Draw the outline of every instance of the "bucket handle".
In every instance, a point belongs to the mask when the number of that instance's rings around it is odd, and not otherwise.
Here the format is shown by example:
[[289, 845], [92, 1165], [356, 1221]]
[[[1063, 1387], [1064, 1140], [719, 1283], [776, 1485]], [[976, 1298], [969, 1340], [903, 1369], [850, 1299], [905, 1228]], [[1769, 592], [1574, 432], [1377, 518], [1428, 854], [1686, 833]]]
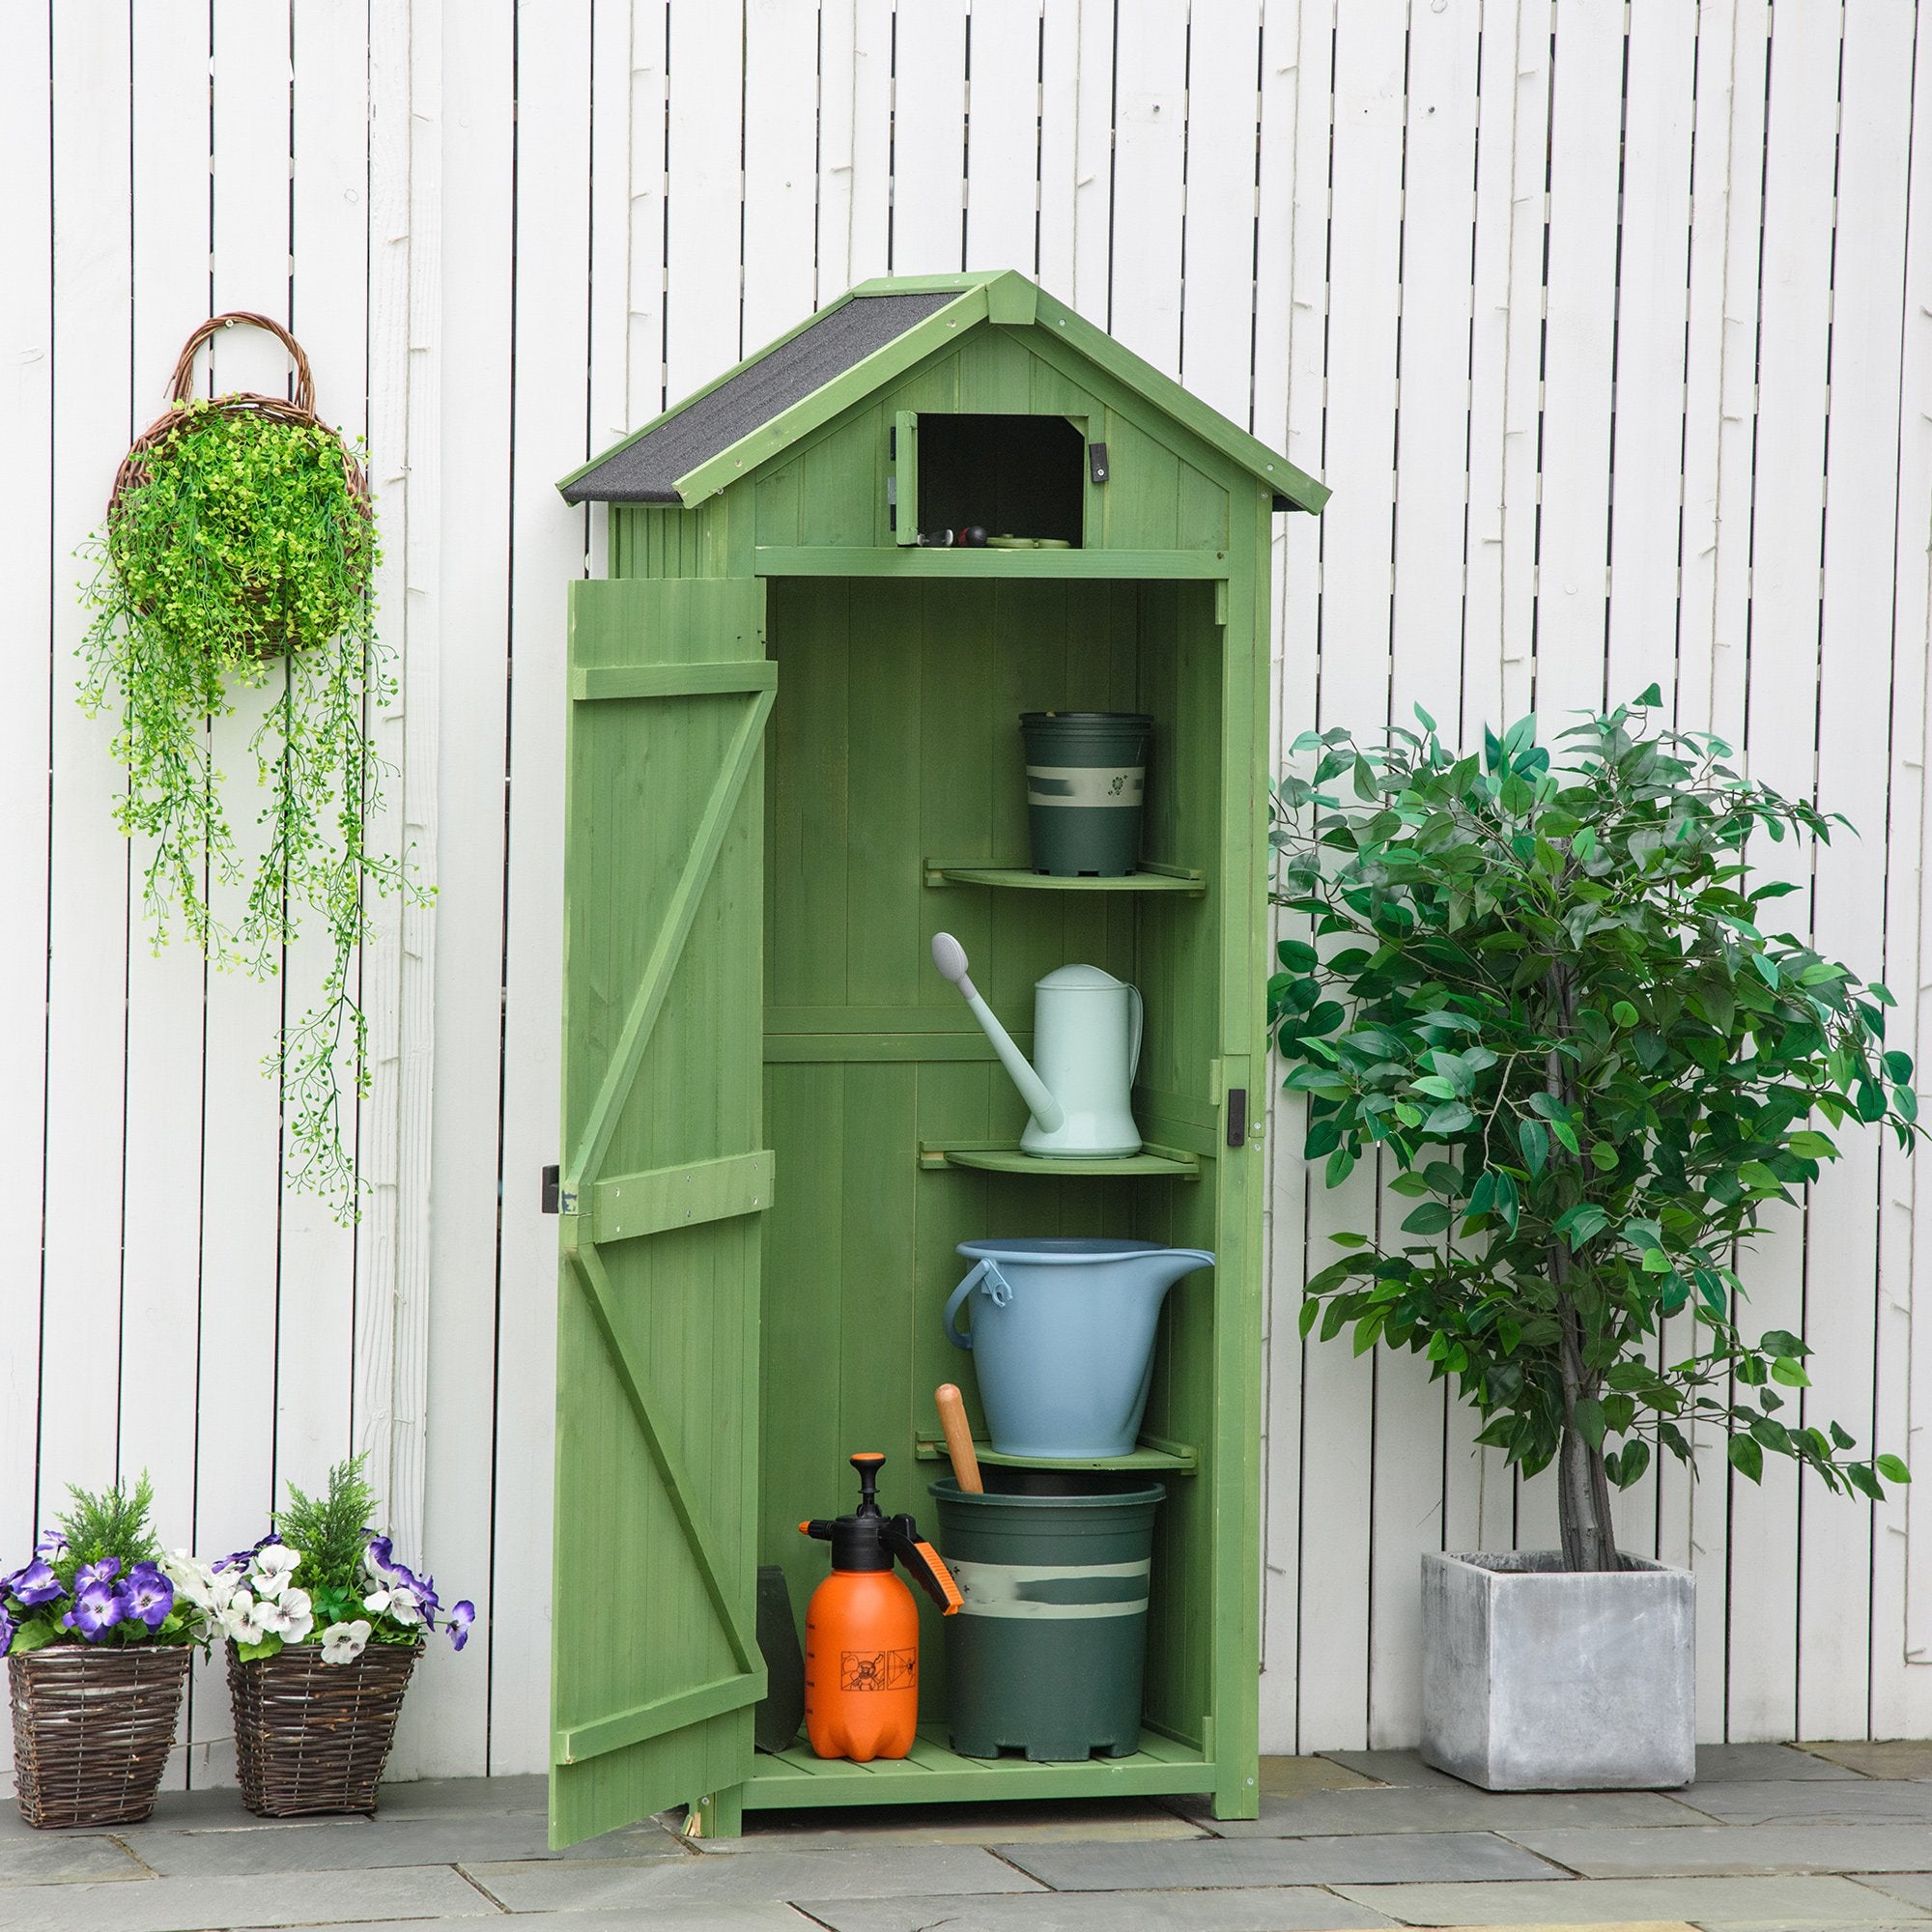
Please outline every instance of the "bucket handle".
[[945, 1310], [944, 1322], [948, 1339], [957, 1348], [970, 1351], [973, 1346], [971, 1333], [957, 1326], [956, 1314], [974, 1288], [983, 1284], [987, 1294], [996, 1306], [1005, 1306], [1012, 1299], [1013, 1290], [991, 1258], [981, 1258], [951, 1294]]
[[1130, 984], [1126, 987], [1130, 997], [1132, 1013], [1132, 1034], [1129, 1060], [1129, 1082], [1137, 1077], [1142, 1045], [1144, 1026], [1144, 1000], [1138, 986]]

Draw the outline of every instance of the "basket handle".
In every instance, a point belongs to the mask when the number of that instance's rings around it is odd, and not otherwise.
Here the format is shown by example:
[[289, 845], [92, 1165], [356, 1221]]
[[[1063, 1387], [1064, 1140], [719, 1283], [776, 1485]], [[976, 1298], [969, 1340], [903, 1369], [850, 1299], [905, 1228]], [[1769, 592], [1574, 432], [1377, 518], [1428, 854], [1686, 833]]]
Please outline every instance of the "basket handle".
[[189, 399], [193, 383], [193, 368], [198, 350], [220, 330], [241, 324], [258, 327], [275, 336], [287, 349], [295, 368], [294, 407], [303, 413], [314, 414], [313, 378], [306, 354], [292, 334], [273, 319], [257, 313], [237, 311], [212, 317], [190, 333], [180, 354], [172, 377], [172, 397], [177, 404], [185, 404]]

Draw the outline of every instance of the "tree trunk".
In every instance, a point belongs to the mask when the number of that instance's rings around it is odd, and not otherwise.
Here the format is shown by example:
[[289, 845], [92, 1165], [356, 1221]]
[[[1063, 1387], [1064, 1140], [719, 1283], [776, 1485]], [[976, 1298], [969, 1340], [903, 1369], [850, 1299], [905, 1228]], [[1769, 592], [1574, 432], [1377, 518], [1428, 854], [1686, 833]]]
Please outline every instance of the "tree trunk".
[[[1598, 1384], [1585, 1369], [1580, 1349], [1577, 1319], [1569, 1295], [1559, 1293], [1558, 1315], [1562, 1329], [1560, 1349], [1565, 1414], [1558, 1463], [1560, 1537], [1565, 1569], [1572, 1572], [1613, 1571], [1623, 1568], [1617, 1548], [1608, 1480], [1600, 1447], [1593, 1449], [1575, 1426], [1576, 1403], [1596, 1396]], [[1558, 1258], [1552, 1249], [1552, 1269], [1560, 1289], [1567, 1270], [1567, 1257]]]
[[[1593, 1449], [1576, 1426], [1577, 1404], [1599, 1397], [1602, 1379], [1586, 1364], [1579, 1318], [1569, 1292], [1570, 1254], [1561, 1239], [1551, 1242], [1547, 1252], [1551, 1280], [1556, 1290], [1560, 1337], [1559, 1353], [1565, 1417], [1558, 1459], [1560, 1537], [1565, 1569], [1574, 1573], [1621, 1570], [1607, 1477], [1600, 1443]], [[1574, 988], [1566, 967], [1552, 962], [1548, 981], [1556, 1032], [1567, 1038], [1573, 1031]], [[1567, 1108], [1575, 1109], [1575, 1093], [1563, 1056], [1552, 1047], [1546, 1060], [1546, 1091]]]

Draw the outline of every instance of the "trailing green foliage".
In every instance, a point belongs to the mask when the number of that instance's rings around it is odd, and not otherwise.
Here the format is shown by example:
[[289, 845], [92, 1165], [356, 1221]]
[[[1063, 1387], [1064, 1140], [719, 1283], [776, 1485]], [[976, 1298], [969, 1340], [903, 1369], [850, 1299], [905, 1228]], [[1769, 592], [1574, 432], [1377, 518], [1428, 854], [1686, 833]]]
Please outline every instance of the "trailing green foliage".
[[[83, 646], [82, 703], [91, 715], [105, 706], [121, 718], [112, 750], [129, 776], [115, 812], [124, 831], [142, 839], [143, 901], [158, 951], [176, 917], [211, 961], [273, 975], [307, 914], [321, 919], [333, 959], [314, 1009], [287, 1022], [267, 1068], [281, 1079], [291, 1182], [334, 1198], [340, 1219], [355, 1217], [357, 1186], [341, 1117], [341, 1086], [367, 1093], [366, 1024], [350, 977], [351, 954], [366, 934], [366, 890], [421, 896], [404, 862], [369, 849], [368, 823], [381, 811], [381, 767], [367, 736], [368, 712], [395, 694], [375, 631], [370, 580], [380, 557], [371, 515], [346, 476], [342, 445], [327, 429], [196, 402], [179, 406], [181, 424], [145, 455], [145, 477], [123, 495], [91, 550], [98, 568], [83, 596], [95, 613]], [[233, 712], [237, 688], [279, 687], [249, 743], [268, 838], [246, 867], [237, 851], [220, 774], [212, 763], [210, 721]], [[214, 887], [239, 889], [240, 916], [217, 917]]]
[[1755, 1482], [1767, 1452], [1793, 1458], [1831, 1487], [1883, 1499], [1883, 1482], [1910, 1480], [1897, 1457], [1860, 1457], [1847, 1430], [1804, 1419], [1805, 1342], [1777, 1328], [1747, 1339], [1735, 1261], [1776, 1204], [1797, 1209], [1846, 1125], [1889, 1124], [1908, 1152], [1918, 1133], [1910, 1058], [1884, 1045], [1889, 992], [1763, 921], [1790, 882], [1751, 879], [1745, 851], [1752, 836], [1830, 838], [1826, 816], [1736, 773], [1720, 741], [1653, 725], [1654, 687], [1635, 703], [1562, 733], [1554, 760], [1527, 718], [1466, 757], [1444, 748], [1430, 718], [1368, 750], [1341, 728], [1299, 740], [1313, 772], [1282, 781], [1275, 799], [1276, 902], [1311, 920], [1313, 941], [1283, 940], [1268, 991], [1270, 1030], [1309, 1112], [1306, 1151], [1339, 1185], [1368, 1152], [1386, 1151], [1396, 1191], [1415, 1203], [1399, 1230], [1336, 1236], [1346, 1254], [1310, 1281], [1301, 1328], [1415, 1350], [1479, 1408], [1484, 1441], [1531, 1474], [1560, 1457], [1559, 1498], [1570, 1568], [1616, 1567], [1608, 1486], [1634, 1484], [1660, 1446], [1690, 1464], [1694, 1422], [1716, 1427], [1734, 1466]]
[[52, 1558], [52, 1569], [70, 1588], [79, 1568], [112, 1558], [127, 1568], [158, 1558], [162, 1549], [150, 1522], [154, 1497], [151, 1478], [143, 1470], [129, 1494], [119, 1483], [96, 1492], [71, 1486], [71, 1508], [56, 1520], [64, 1550]]

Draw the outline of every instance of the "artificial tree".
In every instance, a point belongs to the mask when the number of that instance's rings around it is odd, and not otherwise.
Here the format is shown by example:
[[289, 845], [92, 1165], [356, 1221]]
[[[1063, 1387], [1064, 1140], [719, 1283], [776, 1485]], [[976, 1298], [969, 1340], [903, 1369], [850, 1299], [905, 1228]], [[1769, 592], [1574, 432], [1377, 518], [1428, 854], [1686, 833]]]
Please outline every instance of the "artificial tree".
[[1553, 758], [1528, 717], [1468, 756], [1445, 749], [1431, 719], [1366, 749], [1345, 728], [1304, 735], [1292, 750], [1313, 768], [1279, 782], [1274, 808], [1275, 902], [1312, 922], [1311, 939], [1284, 939], [1269, 988], [1269, 1027], [1308, 1109], [1307, 1151], [1338, 1185], [1366, 1154], [1381, 1151], [1396, 1192], [1417, 1201], [1394, 1238], [1350, 1232], [1332, 1237], [1348, 1252], [1310, 1280], [1300, 1328], [1419, 1351], [1480, 1410], [1482, 1441], [1530, 1474], [1556, 1461], [1564, 1567], [1618, 1569], [1610, 1492], [1639, 1480], [1657, 1442], [1694, 1469], [1690, 1424], [1714, 1424], [1735, 1467], [1756, 1482], [1767, 1451], [1791, 1457], [1831, 1487], [1883, 1499], [1883, 1482], [1910, 1480], [1896, 1456], [1861, 1458], [1847, 1430], [1780, 1417], [1787, 1392], [1807, 1386], [1803, 1337], [1776, 1328], [1747, 1340], [1736, 1258], [1775, 1201], [1795, 1205], [1838, 1149], [1829, 1128], [1889, 1123], [1909, 1152], [1918, 1132], [1910, 1058], [1883, 1044], [1889, 992], [1760, 920], [1792, 882], [1751, 876], [1746, 850], [1752, 838], [1829, 839], [1832, 819], [1736, 772], [1719, 739], [1662, 728], [1654, 686], [1637, 701], [1561, 733]]

